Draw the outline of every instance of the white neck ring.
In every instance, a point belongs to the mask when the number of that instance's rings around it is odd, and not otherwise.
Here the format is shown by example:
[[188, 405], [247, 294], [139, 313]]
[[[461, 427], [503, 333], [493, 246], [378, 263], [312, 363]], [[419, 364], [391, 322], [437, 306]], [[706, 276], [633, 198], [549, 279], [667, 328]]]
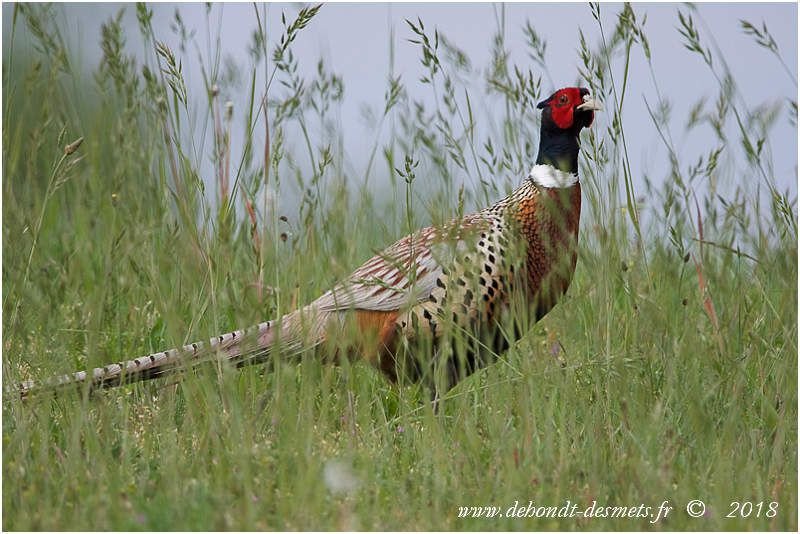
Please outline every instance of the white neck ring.
[[578, 182], [578, 175], [575, 173], [570, 173], [562, 171], [550, 165], [538, 164], [532, 168], [528, 176], [536, 185], [547, 188], [566, 188], [571, 187]]

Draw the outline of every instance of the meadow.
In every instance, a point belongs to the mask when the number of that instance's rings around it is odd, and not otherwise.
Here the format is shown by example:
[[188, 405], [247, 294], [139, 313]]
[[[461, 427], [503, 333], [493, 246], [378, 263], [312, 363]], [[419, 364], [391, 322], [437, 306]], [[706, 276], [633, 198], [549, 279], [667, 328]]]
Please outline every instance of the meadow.
[[[769, 150], [770, 121], [798, 121], [794, 94], [765, 118], [754, 111], [761, 103], [746, 103], [687, 6], [675, 9], [674, 29], [719, 82], [717, 99], [700, 102], [686, 120], [686, 128], [711, 124], [719, 136], [701, 160], [684, 161], [672, 145], [667, 100], [660, 94], [652, 104], [652, 127], [663, 133], [669, 179], [635, 190], [628, 150], [637, 133], [626, 130], [623, 115], [631, 54], [650, 54], [646, 26], [635, 6], [589, 5], [586, 10], [615, 10], [615, 26], [603, 28], [602, 43], [579, 43], [580, 81], [606, 102], [602, 125], [584, 132], [581, 171], [585, 205], [577, 272], [566, 298], [493, 365], [457, 385], [435, 413], [423, 387], [392, 384], [363, 362], [326, 365], [312, 351], [297, 361], [237, 369], [211, 364], [178, 379], [168, 378], [87, 395], [42, 395], [21, 403], [9, 390], [17, 381], [97, 366], [198, 340], [278, 316], [312, 300], [381, 248], [423, 224], [437, 224], [498, 198], [517, 185], [534, 160], [538, 137], [536, 104], [547, 92], [540, 74], [546, 41], [528, 24], [530, 61], [518, 65], [507, 58], [502, 27], [491, 44], [494, 56], [476, 85], [468, 84], [472, 67], [456, 45], [420, 20], [408, 21], [398, 45], [416, 47], [427, 74], [422, 80], [388, 79], [383, 107], [372, 118], [390, 140], [375, 143], [364, 175], [349, 169], [335, 112], [348, 90], [320, 61], [314, 80], [298, 76], [298, 58], [291, 44], [314, 24], [315, 6], [286, 14], [280, 37], [255, 32], [250, 65], [239, 65], [238, 78], [252, 89], [245, 110], [225, 106], [226, 70], [214, 50], [205, 59], [206, 94], [191, 94], [183, 78], [181, 52], [163, 44], [146, 5], [133, 6], [147, 53], [143, 62], [132, 56], [119, 18], [108, 20], [99, 37], [103, 60], [89, 77], [77, 65], [52, 7], [15, 5], [11, 32], [28, 35], [36, 47], [26, 56], [11, 47], [3, 61], [2, 310], [3, 375], [2, 518], [3, 530], [265, 530], [282, 529], [517, 530], [797, 530], [797, 194], [777, 187]], [[667, 518], [488, 518], [486, 506], [509, 506], [548, 505], [673, 506]], [[766, 26], [741, 26], [774, 62], [783, 60]], [[476, 101], [494, 101], [500, 111], [490, 123], [474, 110]], [[232, 146], [233, 113], [244, 119], [243, 147]], [[689, 517], [685, 505], [696, 498], [707, 504], [702, 518]], [[703, 186], [715, 178], [735, 184], [722, 195]], [[421, 104], [415, 94], [433, 94], [434, 105]], [[255, 8], [260, 29], [267, 11]], [[734, 153], [744, 167], [725, 164]], [[192, 40], [177, 20], [176, 32]], [[753, 177], [749, 187], [735, 173]]]

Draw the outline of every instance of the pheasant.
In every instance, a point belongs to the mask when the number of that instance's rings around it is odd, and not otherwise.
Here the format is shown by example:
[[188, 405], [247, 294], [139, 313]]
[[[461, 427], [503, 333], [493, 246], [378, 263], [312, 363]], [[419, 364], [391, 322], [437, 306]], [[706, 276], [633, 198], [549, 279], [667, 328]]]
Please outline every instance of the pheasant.
[[514, 328], [508, 329], [509, 315], [513, 315], [512, 296], [523, 302], [536, 320], [544, 316], [567, 290], [576, 266], [581, 197], [578, 175], [579, 133], [594, 122], [594, 111], [602, 109], [585, 88], [562, 88], [536, 106], [542, 110], [540, 145], [536, 163], [520, 187], [494, 205], [440, 227], [426, 227], [402, 239], [365, 262], [346, 279], [309, 304], [278, 319], [217, 336], [206, 343], [199, 342], [86, 371], [63, 375], [38, 383], [26, 380], [17, 387], [23, 399], [34, 392], [82, 384], [90, 390], [150, 379], [212, 359], [225, 360], [238, 367], [280, 356], [294, 356], [317, 347], [334, 358], [359, 356], [378, 367], [391, 381], [428, 379], [436, 391], [448, 389], [480, 367], [522, 335], [525, 325], [511, 316]]

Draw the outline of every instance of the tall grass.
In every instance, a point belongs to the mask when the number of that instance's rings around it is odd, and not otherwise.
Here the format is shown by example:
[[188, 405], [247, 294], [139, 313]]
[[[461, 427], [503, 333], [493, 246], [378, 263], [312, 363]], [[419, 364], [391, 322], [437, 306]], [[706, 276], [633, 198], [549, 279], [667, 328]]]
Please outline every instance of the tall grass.
[[[329, 366], [316, 356], [240, 370], [210, 366], [177, 383], [169, 379], [100, 393], [3, 402], [3, 529], [694, 529], [797, 530], [797, 193], [777, 190], [769, 148], [770, 120], [796, 120], [796, 101], [764, 114], [764, 106], [746, 106], [724, 60], [685, 7], [675, 11], [675, 29], [719, 84], [717, 104], [696, 103], [686, 125], [711, 124], [718, 137], [700, 161], [683, 161], [672, 140], [667, 99], [659, 88], [643, 18], [629, 5], [618, 10], [614, 28], [604, 27], [608, 6], [590, 5], [602, 42], [579, 41], [580, 79], [606, 102], [606, 119], [584, 133], [581, 172], [586, 207], [576, 279], [563, 301], [499, 361], [450, 391], [437, 414], [418, 385], [393, 386], [361, 361]], [[191, 94], [180, 59], [200, 41], [178, 16], [173, 24], [180, 46], [173, 51], [153, 29], [151, 11], [143, 4], [134, 8], [146, 54], [135, 61], [119, 16], [101, 28], [102, 62], [89, 78], [76, 66], [52, 7], [21, 4], [13, 8], [12, 43], [26, 35], [36, 48], [29, 56], [9, 47], [3, 71], [3, 385], [143, 354], [269, 319], [310, 301], [374, 252], [421, 224], [443, 222], [498, 198], [517, 184], [534, 160], [538, 137], [535, 104], [553, 84], [545, 62], [546, 41], [529, 21], [524, 26], [531, 63], [515, 64], [509, 55], [504, 10], [497, 6], [491, 63], [481, 70], [446, 36], [416, 19], [395, 30], [393, 45], [416, 47], [425, 75], [412, 81], [390, 74], [367, 168], [351, 174], [336, 110], [347, 94], [341, 79], [319, 60], [314, 78], [303, 79], [292, 44], [313, 26], [318, 6], [283, 15], [281, 35], [266, 35], [267, 8], [256, 7], [250, 62], [229, 71], [211, 21], [203, 67], [204, 95]], [[645, 54], [657, 97], [647, 105], [671, 161], [667, 180], [636, 192], [630, 162], [631, 133], [624, 124], [632, 54]], [[676, 509], [665, 519], [516, 518], [459, 517], [459, 506], [527, 506], [529, 499], [541, 504], [655, 506], [666, 500]], [[703, 186], [722, 172], [742, 172], [725, 164], [733, 154], [744, 155], [748, 173], [759, 177], [766, 200], [743, 186], [722, 197]], [[768, 28], [742, 21], [742, 30], [786, 66]], [[234, 76], [251, 89], [243, 110], [226, 103]], [[732, 501], [764, 502], [761, 514], [728, 518]], [[696, 520], [685, 514], [686, 502], [704, 499], [708, 514]], [[370, 186], [382, 174], [389, 177], [389, 196]], [[233, 130], [243, 124], [244, 145], [233, 146]]]

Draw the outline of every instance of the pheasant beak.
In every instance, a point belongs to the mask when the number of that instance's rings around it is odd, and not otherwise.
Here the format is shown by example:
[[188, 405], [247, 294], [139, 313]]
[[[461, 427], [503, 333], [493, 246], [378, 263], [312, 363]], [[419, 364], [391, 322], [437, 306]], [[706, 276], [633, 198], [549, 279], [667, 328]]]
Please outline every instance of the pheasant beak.
[[592, 111], [596, 111], [603, 110], [600, 101], [593, 99], [590, 94], [583, 95], [583, 103], [575, 108], [581, 111], [586, 111], [590, 110]]

